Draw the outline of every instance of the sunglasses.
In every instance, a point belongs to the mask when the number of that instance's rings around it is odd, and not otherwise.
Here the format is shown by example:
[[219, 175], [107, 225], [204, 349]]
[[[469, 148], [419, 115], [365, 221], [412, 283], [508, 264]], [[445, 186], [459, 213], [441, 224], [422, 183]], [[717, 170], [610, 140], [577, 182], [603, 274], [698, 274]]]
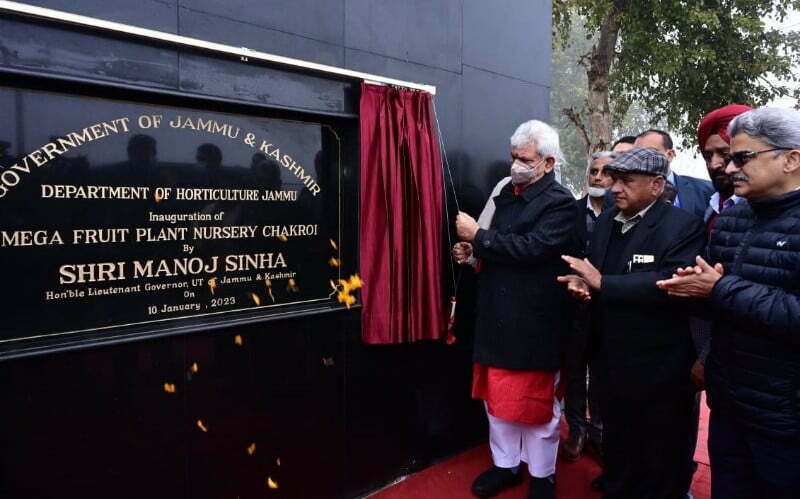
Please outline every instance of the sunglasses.
[[741, 168], [752, 159], [758, 155], [763, 153], [779, 151], [793, 150], [789, 148], [773, 148], [765, 150], [757, 151], [739, 151], [735, 153], [731, 153], [729, 157], [731, 162], [738, 168]]

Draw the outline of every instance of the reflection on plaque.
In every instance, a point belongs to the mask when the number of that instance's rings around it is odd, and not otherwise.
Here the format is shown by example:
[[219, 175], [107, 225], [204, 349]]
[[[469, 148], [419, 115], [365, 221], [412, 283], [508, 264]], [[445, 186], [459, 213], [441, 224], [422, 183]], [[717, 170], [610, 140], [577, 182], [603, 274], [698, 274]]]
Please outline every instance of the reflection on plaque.
[[6, 313], [0, 329], [0, 342], [74, 335], [93, 331], [111, 337], [119, 330], [167, 324], [200, 324], [212, 318], [260, 309], [266, 314], [284, 311], [286, 306], [331, 302], [351, 283], [340, 275], [340, 140], [332, 127], [323, 124], [198, 111], [50, 93], [0, 88], [0, 105], [5, 121], [0, 137], [0, 250], [6, 267], [1, 294]]

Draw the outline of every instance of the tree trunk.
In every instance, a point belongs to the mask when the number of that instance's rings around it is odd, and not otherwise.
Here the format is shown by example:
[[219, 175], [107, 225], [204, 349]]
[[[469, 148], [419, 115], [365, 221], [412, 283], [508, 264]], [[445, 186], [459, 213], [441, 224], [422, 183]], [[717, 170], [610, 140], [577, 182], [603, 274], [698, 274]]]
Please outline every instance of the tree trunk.
[[591, 143], [588, 151], [589, 155], [595, 152], [609, 149], [612, 142], [612, 118], [609, 101], [609, 75], [616, 53], [616, 47], [623, 11], [616, 1], [601, 23], [599, 40], [592, 50], [587, 70], [588, 88], [588, 109], [590, 120]]
[[588, 84], [587, 111], [589, 115], [589, 124], [588, 131], [580, 114], [572, 108], [563, 109], [564, 115], [575, 125], [588, 156], [595, 152], [609, 149], [612, 142], [612, 117], [609, 101], [609, 76], [616, 54], [616, 46], [621, 25], [621, 18], [627, 6], [626, 0], [618, 0], [612, 4], [609, 11], [605, 16], [600, 26], [600, 37], [589, 53], [581, 57], [580, 64], [586, 68]]

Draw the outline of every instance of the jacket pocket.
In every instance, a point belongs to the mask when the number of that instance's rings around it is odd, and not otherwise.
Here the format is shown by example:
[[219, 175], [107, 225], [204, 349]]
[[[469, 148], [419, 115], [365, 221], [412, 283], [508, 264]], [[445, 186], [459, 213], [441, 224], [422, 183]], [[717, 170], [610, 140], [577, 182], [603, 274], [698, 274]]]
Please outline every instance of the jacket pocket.
[[658, 266], [655, 262], [641, 263], [635, 263], [631, 262], [629, 266], [629, 273], [645, 272], [649, 272], [658, 270]]

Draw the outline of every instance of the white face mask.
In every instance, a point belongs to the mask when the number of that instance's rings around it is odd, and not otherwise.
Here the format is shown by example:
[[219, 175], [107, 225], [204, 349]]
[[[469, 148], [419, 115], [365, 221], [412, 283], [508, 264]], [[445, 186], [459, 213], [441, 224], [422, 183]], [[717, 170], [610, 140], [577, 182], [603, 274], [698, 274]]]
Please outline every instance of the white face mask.
[[595, 198], [604, 197], [606, 194], [607, 190], [606, 188], [594, 187], [587, 187], [587, 192], [589, 196]]
[[510, 171], [512, 184], [517, 185], [527, 184], [535, 177], [535, 168], [545, 160], [543, 159], [533, 167], [530, 167], [518, 159], [512, 163]]

